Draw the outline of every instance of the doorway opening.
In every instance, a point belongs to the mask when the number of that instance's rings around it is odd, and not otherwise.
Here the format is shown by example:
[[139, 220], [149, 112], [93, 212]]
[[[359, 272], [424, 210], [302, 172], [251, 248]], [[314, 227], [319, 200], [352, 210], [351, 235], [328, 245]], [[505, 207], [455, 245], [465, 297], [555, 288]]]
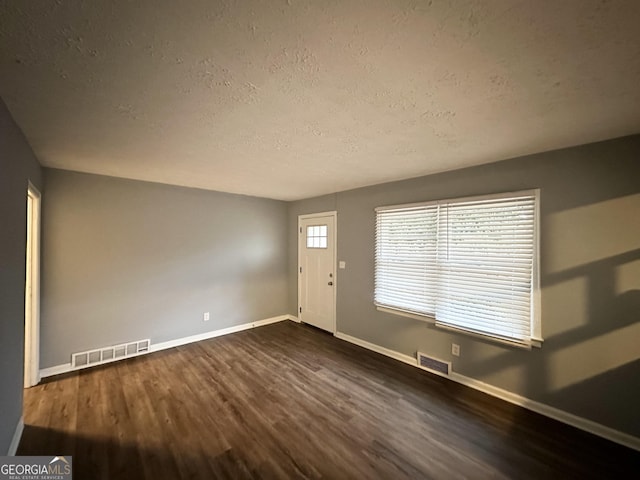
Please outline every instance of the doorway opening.
[[24, 387], [28, 388], [40, 382], [39, 367], [39, 356], [40, 304], [40, 223], [41, 197], [40, 193], [30, 182], [27, 191], [27, 209], [26, 262], [25, 303], [25, 348], [24, 371]]

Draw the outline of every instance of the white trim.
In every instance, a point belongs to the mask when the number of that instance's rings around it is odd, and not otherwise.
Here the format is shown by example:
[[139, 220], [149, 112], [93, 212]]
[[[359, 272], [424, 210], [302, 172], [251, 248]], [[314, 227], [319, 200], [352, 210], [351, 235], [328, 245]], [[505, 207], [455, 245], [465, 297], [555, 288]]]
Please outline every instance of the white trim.
[[[628, 434], [587, 419], [530, 399], [469, 377], [451, 371], [451, 373], [447, 378], [453, 381], [511, 403], [593, 434], [635, 450], [640, 451], [640, 438]], [[416, 358], [380, 346], [340, 332], [336, 332], [335, 336], [340, 339], [413, 366], [419, 369]]]
[[534, 257], [535, 265], [533, 265], [532, 292], [532, 307], [533, 311], [532, 326], [530, 337], [533, 346], [541, 347], [543, 340], [542, 330], [541, 299], [541, 290], [540, 277], [541, 279], [540, 244], [541, 234], [540, 227], [541, 223], [540, 206], [541, 198], [540, 193], [540, 189], [535, 189], [535, 209], [534, 216], [535, 220], [534, 225]]
[[298, 295], [297, 310], [297, 322], [303, 322], [303, 316], [301, 316], [301, 291], [302, 287], [301, 282], [301, 276], [302, 232], [302, 220], [312, 219], [319, 217], [333, 217], [333, 230], [332, 234], [333, 240], [333, 313], [333, 323], [331, 333], [336, 334], [337, 330], [337, 290], [338, 286], [337, 261], [337, 230], [338, 226], [337, 217], [337, 210], [324, 212], [300, 215], [298, 216], [297, 229], [296, 235], [298, 239], [297, 246], [298, 253], [297, 258], [297, 291]]
[[535, 412], [587, 432], [638, 451], [640, 451], [640, 438], [631, 435], [582, 417], [570, 413], [548, 405], [527, 398], [508, 391], [466, 376], [453, 372], [450, 378], [459, 383]]
[[[148, 352], [143, 352], [120, 358], [124, 359], [159, 351], [220, 336], [287, 320], [298, 321], [296, 317], [286, 314], [257, 321], [208, 332], [150, 345]], [[114, 361], [110, 360], [109, 361], [90, 364], [72, 368], [71, 363], [62, 364], [40, 370], [40, 376], [43, 378], [92, 367], [107, 363], [111, 363]]]
[[168, 341], [150, 345], [150, 352], [155, 352], [179, 346], [225, 335], [242, 331], [286, 320], [288, 320], [288, 314], [257, 321], [212, 331]]
[[526, 342], [520, 342], [482, 332], [478, 332], [468, 329], [461, 328], [436, 321], [435, 327], [455, 333], [466, 335], [504, 345], [525, 350], [531, 350], [532, 347], [541, 348], [542, 344], [542, 340], [532, 339]]
[[73, 370], [70, 363], [65, 363], [67, 364], [62, 364], [50, 367], [44, 368], [40, 370], [40, 375], [41, 379], [69, 372]]
[[395, 351], [360, 339], [340, 332], [336, 332], [335, 337], [381, 354], [410, 365], [418, 367], [416, 358]]
[[25, 301], [24, 370], [24, 387], [28, 388], [35, 385], [40, 381], [39, 368], [40, 318], [40, 272], [41, 198], [41, 194], [29, 180], [27, 191], [27, 220], [26, 270]]
[[10, 444], [8, 449], [7, 456], [15, 456], [23, 433], [24, 427], [24, 420], [22, 416], [21, 416], [17, 424]]
[[428, 323], [435, 324], [436, 322], [435, 317], [425, 314], [421, 314], [398, 308], [394, 308], [386, 306], [381, 305], [374, 302], [377, 310], [382, 312], [414, 319]]
[[337, 215], [337, 212], [338, 211], [335, 210], [331, 211], [320, 212], [316, 213], [304, 214], [298, 216], [298, 219], [307, 219], [322, 216], [333, 216]]
[[505, 198], [513, 198], [529, 196], [538, 196], [540, 189], [528, 189], [519, 191], [480, 195], [468, 196], [442, 199], [404, 204], [392, 205], [377, 207], [373, 210], [376, 212], [380, 212], [392, 210], [399, 210], [414, 209], [447, 203], [454, 203], [488, 201]]
[[377, 310], [382, 312], [405, 317], [414, 319], [431, 324], [435, 327], [453, 332], [478, 338], [509, 346], [527, 350], [531, 350], [532, 347], [541, 348], [543, 340], [536, 338], [531, 338], [530, 343], [524, 343], [513, 341], [484, 333], [475, 332], [455, 327], [440, 323], [430, 315], [417, 313], [397, 308], [388, 307], [375, 304]]

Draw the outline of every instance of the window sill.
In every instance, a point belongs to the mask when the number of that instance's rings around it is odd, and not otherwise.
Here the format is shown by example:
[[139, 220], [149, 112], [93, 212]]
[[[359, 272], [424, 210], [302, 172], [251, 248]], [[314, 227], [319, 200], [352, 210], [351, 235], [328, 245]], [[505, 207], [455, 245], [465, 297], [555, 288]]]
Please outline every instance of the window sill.
[[473, 331], [458, 328], [438, 323], [436, 319], [430, 316], [407, 311], [403, 310], [380, 306], [376, 306], [377, 310], [382, 312], [414, 319], [424, 322], [432, 324], [439, 329], [446, 330], [500, 344], [522, 349], [529, 350], [542, 347], [543, 339], [539, 338], [531, 338], [529, 343], [523, 343]]
[[405, 317], [411, 318], [432, 324], [436, 324], [436, 319], [427, 315], [424, 315], [404, 310], [380, 306], [376, 306], [376, 310], [383, 312]]

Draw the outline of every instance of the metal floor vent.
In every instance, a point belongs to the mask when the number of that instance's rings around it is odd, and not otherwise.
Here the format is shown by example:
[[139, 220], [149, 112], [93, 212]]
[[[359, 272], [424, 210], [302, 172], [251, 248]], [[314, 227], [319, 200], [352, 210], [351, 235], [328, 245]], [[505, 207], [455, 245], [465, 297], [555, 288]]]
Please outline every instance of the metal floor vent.
[[129, 357], [140, 355], [149, 352], [150, 342], [149, 338], [144, 340], [136, 341], [118, 345], [82, 352], [72, 354], [71, 368], [81, 368], [99, 364], [107, 363]]
[[436, 358], [427, 355], [421, 352], [417, 352], [417, 358], [418, 366], [426, 370], [439, 375], [444, 376], [449, 376], [451, 369], [451, 362], [446, 362]]

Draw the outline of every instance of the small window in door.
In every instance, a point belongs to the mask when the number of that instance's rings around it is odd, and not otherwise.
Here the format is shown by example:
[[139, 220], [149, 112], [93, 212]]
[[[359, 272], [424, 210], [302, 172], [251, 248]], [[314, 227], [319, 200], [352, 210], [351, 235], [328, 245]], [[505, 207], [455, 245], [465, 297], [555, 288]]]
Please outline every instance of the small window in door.
[[327, 225], [315, 225], [313, 226], [307, 226], [307, 232], [306, 241], [307, 248], [327, 248]]

